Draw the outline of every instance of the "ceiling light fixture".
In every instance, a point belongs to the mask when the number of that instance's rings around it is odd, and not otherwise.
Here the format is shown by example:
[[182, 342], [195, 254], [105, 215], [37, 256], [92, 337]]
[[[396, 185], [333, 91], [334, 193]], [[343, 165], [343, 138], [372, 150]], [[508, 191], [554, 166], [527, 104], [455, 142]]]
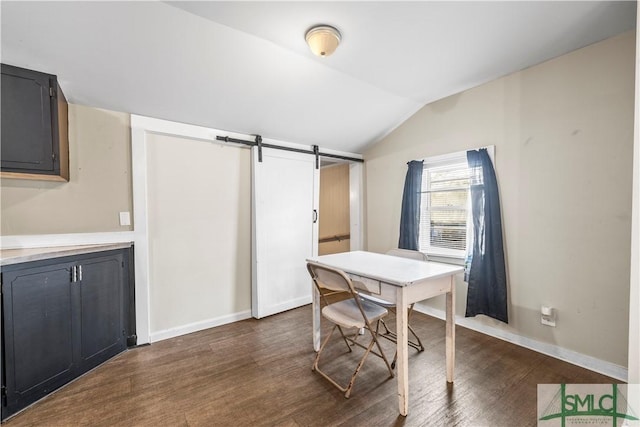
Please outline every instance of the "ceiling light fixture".
[[330, 55], [335, 51], [341, 40], [341, 34], [336, 28], [326, 25], [319, 25], [313, 27], [307, 31], [305, 38], [307, 43], [314, 54], [321, 57], [325, 57]]

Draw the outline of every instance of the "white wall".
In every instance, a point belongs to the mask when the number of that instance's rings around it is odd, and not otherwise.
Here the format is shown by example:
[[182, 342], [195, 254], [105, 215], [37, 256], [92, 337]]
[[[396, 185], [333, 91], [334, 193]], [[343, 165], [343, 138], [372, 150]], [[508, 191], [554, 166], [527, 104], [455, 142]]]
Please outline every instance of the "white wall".
[[[628, 317], [634, 93], [635, 32], [629, 32], [464, 92], [427, 105], [382, 141], [365, 153], [367, 204], [367, 237], [369, 250], [383, 252], [397, 245], [402, 190], [407, 161], [488, 145], [496, 145], [496, 169], [501, 193], [509, 285], [509, 326], [480, 315], [475, 322], [585, 355], [623, 367], [627, 366]], [[558, 309], [557, 328], [541, 326], [539, 311], [543, 303]], [[466, 284], [458, 280], [457, 314], [463, 316], [466, 302]], [[444, 308], [442, 300], [430, 303], [431, 307]]]
[[232, 146], [224, 146], [206, 141], [148, 133], [146, 138], [147, 154], [149, 270], [150, 330], [152, 341], [222, 323], [219, 319], [245, 312], [248, 317], [251, 306], [251, 295], [250, 150]]

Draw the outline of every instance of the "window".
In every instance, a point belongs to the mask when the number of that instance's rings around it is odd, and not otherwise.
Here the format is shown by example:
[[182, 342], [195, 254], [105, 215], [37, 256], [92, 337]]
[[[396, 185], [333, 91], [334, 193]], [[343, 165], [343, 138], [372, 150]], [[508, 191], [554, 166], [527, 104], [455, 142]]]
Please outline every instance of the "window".
[[463, 258], [466, 252], [467, 234], [467, 221], [469, 206], [469, 193], [470, 171], [465, 162], [434, 166], [426, 164], [423, 174], [420, 231], [420, 250], [429, 254], [451, 256]]
[[[473, 173], [482, 173], [468, 167], [466, 150], [445, 155], [432, 157], [424, 159], [424, 167], [422, 179], [422, 192], [420, 213], [419, 250], [430, 255], [465, 259], [467, 246], [472, 240], [471, 208], [470, 193], [469, 189]], [[495, 165], [495, 146], [491, 145], [486, 147], [489, 156]]]
[[[424, 167], [422, 179], [422, 188], [420, 225], [419, 236], [419, 250], [430, 255], [450, 257], [465, 259], [467, 248], [472, 236], [471, 219], [471, 205], [469, 188], [474, 170], [468, 167], [466, 151], [443, 155], [424, 159]], [[495, 162], [495, 146], [486, 146], [490, 159]]]

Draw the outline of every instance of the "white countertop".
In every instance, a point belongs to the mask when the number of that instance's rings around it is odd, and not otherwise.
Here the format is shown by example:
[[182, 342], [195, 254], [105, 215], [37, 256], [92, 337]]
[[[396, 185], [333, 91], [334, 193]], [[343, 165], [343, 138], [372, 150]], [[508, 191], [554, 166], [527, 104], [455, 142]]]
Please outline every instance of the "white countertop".
[[127, 248], [133, 244], [130, 242], [123, 242], [121, 243], [100, 244], [92, 245], [60, 246], [56, 247], [27, 248], [15, 249], [8, 249], [0, 250], [0, 266], [4, 266], [26, 262], [83, 254], [111, 250]]

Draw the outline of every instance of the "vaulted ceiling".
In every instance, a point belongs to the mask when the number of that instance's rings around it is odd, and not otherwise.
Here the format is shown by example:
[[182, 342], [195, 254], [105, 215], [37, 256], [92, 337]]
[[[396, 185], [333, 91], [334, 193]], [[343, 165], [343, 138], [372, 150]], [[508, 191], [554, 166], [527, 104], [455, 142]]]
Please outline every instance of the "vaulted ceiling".
[[[1, 1], [1, 59], [4, 63], [56, 74], [70, 102], [282, 140], [358, 153], [384, 136], [426, 104], [634, 28], [636, 2], [586, 1], [430, 2], [265, 2], [23, 2]], [[303, 39], [307, 29], [322, 22], [340, 29], [343, 39], [335, 54], [325, 59], [312, 56]]]

